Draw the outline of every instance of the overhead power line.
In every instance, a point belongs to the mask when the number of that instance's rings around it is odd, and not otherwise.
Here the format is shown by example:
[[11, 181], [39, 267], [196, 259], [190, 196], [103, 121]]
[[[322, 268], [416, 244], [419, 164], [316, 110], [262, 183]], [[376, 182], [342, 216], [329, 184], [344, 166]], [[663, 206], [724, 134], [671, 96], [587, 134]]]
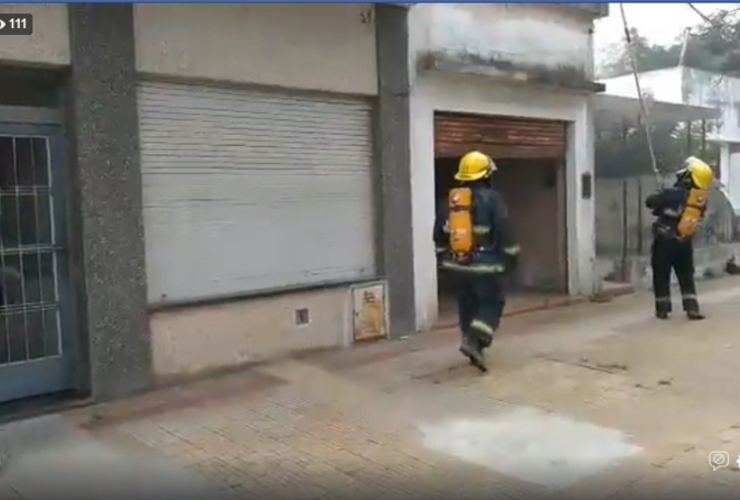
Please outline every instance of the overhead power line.
[[[698, 15], [706, 22], [716, 28], [722, 29], [723, 27], [717, 20], [713, 19], [702, 12], [692, 3], [686, 4]], [[731, 9], [723, 9], [723, 11], [728, 13], [731, 15], [736, 15], [740, 10], [740, 6], [736, 6]]]
[[712, 25], [717, 27], [717, 25], [714, 20], [713, 20], [703, 13], [692, 3], [688, 3], [687, 5], [696, 13], [706, 22]]

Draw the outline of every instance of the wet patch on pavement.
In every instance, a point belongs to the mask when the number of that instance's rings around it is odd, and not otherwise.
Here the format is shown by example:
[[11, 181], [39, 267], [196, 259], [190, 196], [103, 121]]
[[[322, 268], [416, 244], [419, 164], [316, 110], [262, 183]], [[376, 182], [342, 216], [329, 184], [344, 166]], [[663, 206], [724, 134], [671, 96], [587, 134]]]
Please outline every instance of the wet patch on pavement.
[[551, 489], [558, 490], [569, 487], [584, 478], [601, 472], [642, 451], [640, 447], [630, 442], [630, 437], [618, 430], [599, 427], [589, 423], [576, 421], [568, 417], [524, 407], [489, 418], [458, 418], [420, 426], [424, 446], [468, 462], [483, 466], [512, 477]]

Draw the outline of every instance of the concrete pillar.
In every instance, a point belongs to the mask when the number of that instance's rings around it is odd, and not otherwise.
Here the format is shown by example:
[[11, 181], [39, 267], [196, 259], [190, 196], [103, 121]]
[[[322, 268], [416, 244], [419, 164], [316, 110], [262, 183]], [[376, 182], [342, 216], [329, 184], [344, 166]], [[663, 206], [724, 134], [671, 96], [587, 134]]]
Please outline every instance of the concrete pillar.
[[81, 271], [82, 302], [80, 312], [83, 328], [83, 354], [88, 363], [88, 389], [95, 400], [104, 400], [122, 396], [145, 388], [151, 381], [152, 364], [147, 310], [144, 235], [142, 215], [142, 188], [139, 147], [133, 17], [134, 4], [112, 3], [68, 4], [72, 62], [69, 89], [69, 109], [72, 185], [75, 210], [73, 224], [76, 241], [76, 265]]
[[410, 142], [408, 42], [408, 7], [376, 3], [375, 10], [379, 96], [377, 119], [377, 152], [380, 174], [379, 178], [378, 201], [381, 216], [379, 227], [381, 268], [389, 283], [390, 325], [392, 335], [404, 335], [415, 330], [415, 315], [410, 156]]
[[[592, 106], [592, 99], [588, 98], [584, 103], [568, 131], [568, 148], [566, 156], [566, 227], [568, 247], [568, 290], [571, 295], [589, 296], [598, 293], [601, 283], [594, 270], [596, 258], [595, 211], [594, 139], [594, 130]], [[590, 183], [590, 190], [586, 189], [584, 183]]]

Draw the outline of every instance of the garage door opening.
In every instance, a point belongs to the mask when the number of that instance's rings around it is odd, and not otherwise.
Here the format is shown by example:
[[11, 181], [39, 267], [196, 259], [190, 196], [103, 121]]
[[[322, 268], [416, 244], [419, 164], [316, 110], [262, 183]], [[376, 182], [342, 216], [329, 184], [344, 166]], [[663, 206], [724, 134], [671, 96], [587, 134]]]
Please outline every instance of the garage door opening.
[[[460, 157], [470, 150], [479, 150], [491, 156], [499, 167], [492, 180], [506, 202], [516, 238], [522, 249], [518, 269], [507, 278], [507, 312], [536, 309], [567, 301], [567, 261], [565, 223], [565, 172], [566, 122], [494, 116], [435, 113], [435, 195], [439, 203], [444, 202], [449, 191], [455, 185], [454, 176]], [[453, 282], [447, 272], [438, 270], [439, 326], [456, 325], [457, 315]]]

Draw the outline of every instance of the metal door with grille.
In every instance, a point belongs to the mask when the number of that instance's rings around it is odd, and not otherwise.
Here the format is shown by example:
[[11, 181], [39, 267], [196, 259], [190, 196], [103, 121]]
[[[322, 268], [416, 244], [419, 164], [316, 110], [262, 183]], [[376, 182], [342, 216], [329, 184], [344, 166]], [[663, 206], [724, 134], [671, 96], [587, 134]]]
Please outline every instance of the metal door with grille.
[[68, 280], [66, 254], [66, 223], [62, 168], [61, 134], [57, 127], [0, 124], [0, 403], [69, 389], [75, 385], [75, 349], [72, 341], [75, 332], [71, 331], [72, 295]]

